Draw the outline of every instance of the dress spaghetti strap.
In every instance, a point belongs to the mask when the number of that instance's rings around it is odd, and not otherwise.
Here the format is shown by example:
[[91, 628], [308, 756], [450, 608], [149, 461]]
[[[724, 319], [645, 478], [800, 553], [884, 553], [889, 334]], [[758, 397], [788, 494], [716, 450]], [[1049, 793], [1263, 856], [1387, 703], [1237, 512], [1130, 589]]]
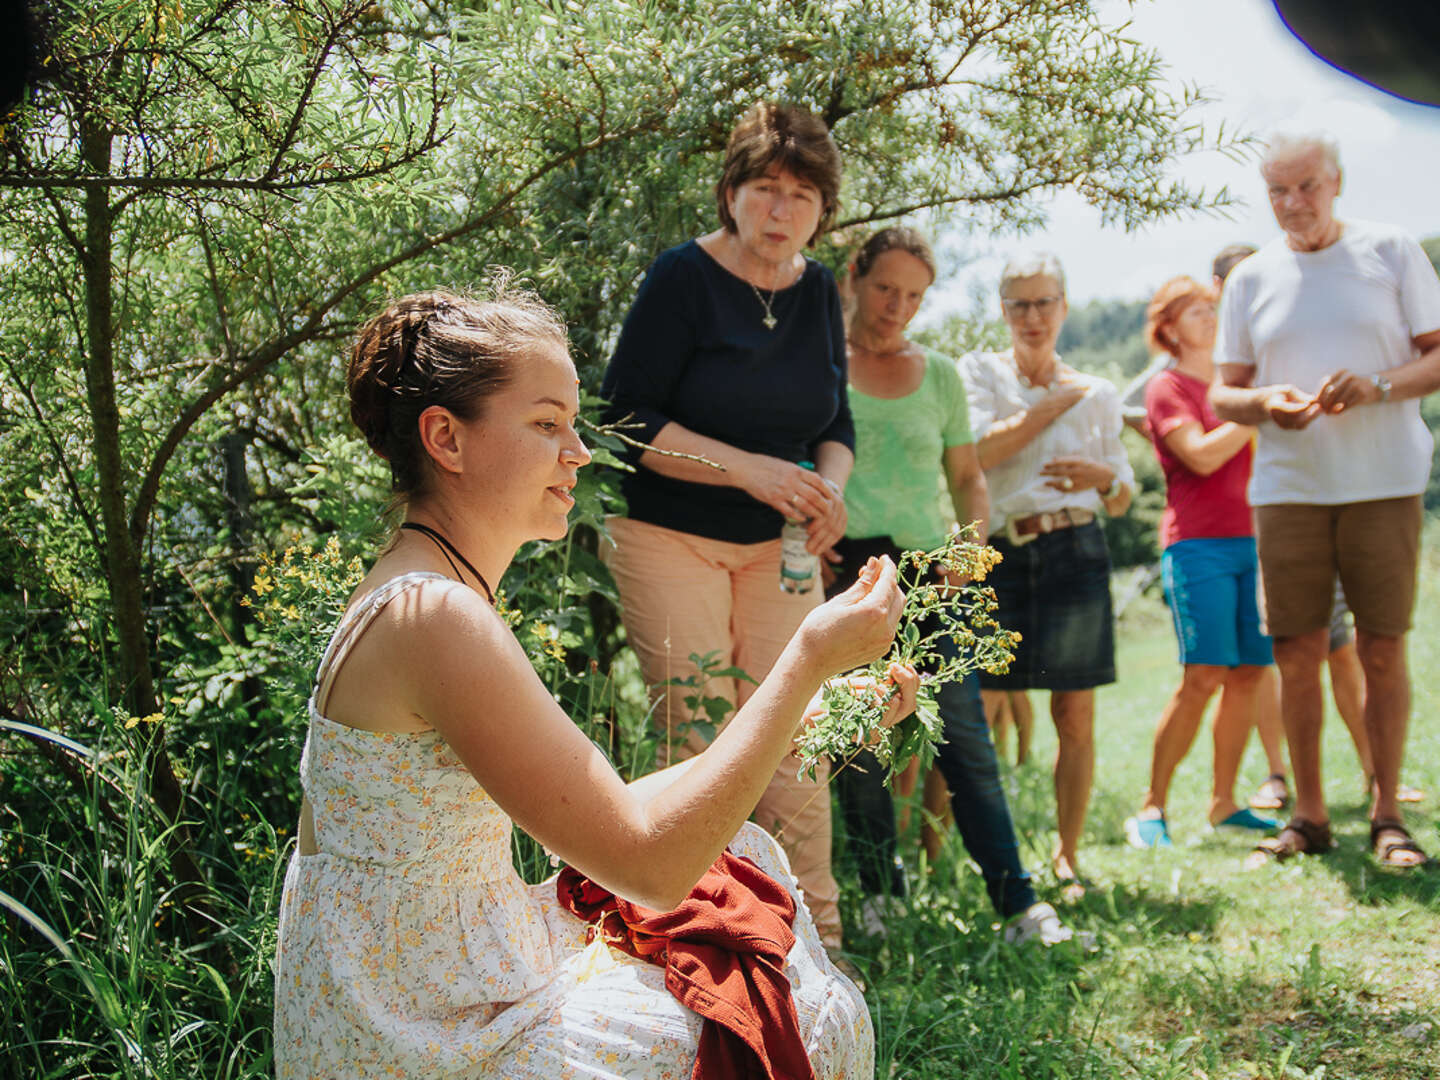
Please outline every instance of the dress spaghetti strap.
[[368, 593], [345, 612], [335, 630], [317, 669], [314, 693], [312, 699], [314, 709], [323, 716], [335, 675], [353, 647], [382, 609], [396, 596], [410, 588], [430, 580], [448, 582], [463, 587], [468, 587], [443, 574], [431, 571], [409, 571], [385, 582]]

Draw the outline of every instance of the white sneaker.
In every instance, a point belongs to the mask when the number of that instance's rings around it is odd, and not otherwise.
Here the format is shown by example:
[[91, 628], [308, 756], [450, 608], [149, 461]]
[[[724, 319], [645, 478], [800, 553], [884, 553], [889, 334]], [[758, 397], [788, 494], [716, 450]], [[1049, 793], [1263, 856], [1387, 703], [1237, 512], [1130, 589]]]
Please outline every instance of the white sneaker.
[[1052, 905], [1046, 902], [1037, 902], [1009, 922], [1004, 928], [1004, 941], [1008, 944], [1020, 946], [1032, 941], [1048, 947], [1070, 940], [1073, 936], [1072, 929], [1064, 925]]
[[860, 912], [861, 929], [865, 935], [882, 939], [888, 936], [887, 920], [904, 912], [903, 901], [897, 897], [876, 894], [868, 896], [861, 905]]

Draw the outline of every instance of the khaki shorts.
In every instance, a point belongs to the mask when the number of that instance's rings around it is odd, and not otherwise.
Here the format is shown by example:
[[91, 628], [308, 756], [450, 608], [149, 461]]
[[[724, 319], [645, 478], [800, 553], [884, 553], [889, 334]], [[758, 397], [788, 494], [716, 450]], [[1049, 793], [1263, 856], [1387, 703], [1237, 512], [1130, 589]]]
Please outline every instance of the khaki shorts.
[[1417, 496], [1336, 505], [1280, 504], [1254, 508], [1267, 631], [1275, 638], [1297, 637], [1329, 625], [1337, 573], [1359, 631], [1380, 636], [1401, 636], [1410, 629], [1415, 596], [1422, 505], [1421, 496]]

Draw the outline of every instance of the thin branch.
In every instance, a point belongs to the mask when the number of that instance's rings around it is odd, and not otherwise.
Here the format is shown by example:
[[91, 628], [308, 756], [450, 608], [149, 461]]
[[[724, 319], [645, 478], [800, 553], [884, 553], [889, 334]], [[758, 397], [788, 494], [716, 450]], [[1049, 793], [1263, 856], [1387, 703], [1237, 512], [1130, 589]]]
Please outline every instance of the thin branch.
[[[93, 177], [77, 175], [53, 176], [21, 176], [0, 173], [0, 188], [37, 189], [83, 189], [92, 186], [109, 189], [135, 189], [139, 191], [153, 191], [174, 188], [189, 190], [237, 190], [275, 194], [354, 182], [379, 176], [418, 159], [439, 146], [449, 137], [453, 128], [433, 137], [428, 137], [396, 157], [383, 159], [375, 164], [344, 173], [299, 175], [287, 179], [243, 178], [188, 176]], [[438, 119], [432, 117], [433, 126], [438, 128]]]
[[36, 422], [50, 446], [53, 456], [68, 489], [78, 515], [87, 528], [96, 552], [103, 562], [104, 545], [94, 521], [88, 510], [76, 478], [71, 470], [62, 448], [28, 385], [22, 378], [9, 357], [5, 356], [0, 358], [31, 410]]
[[200, 592], [182, 564], [175, 562], [174, 567], [190, 589], [206, 614], [217, 627], [228, 644], [233, 647], [236, 643]]
[[627, 416], [613, 423], [598, 425], [584, 417], [579, 417], [580, 424], [598, 435], [612, 437], [633, 448], [667, 457], [691, 461], [724, 472], [728, 471], [724, 465], [702, 456], [677, 451], [661, 449], [651, 444], [634, 439], [624, 433], [622, 429], [641, 426], [630, 422], [633, 414]]
[[1029, 183], [1017, 184], [1009, 188], [933, 198], [907, 205], [876, 210], [869, 214], [848, 219], [832, 226], [832, 231], [908, 215], [922, 210], [963, 203], [983, 204], [1008, 201], [1033, 192], [1074, 183], [1083, 173], [1077, 172], [1068, 176], [1043, 178]]
[[58, 228], [72, 247], [77, 257], [83, 261], [86, 257], [86, 249], [84, 243], [71, 227], [68, 216], [65, 211], [64, 205], [58, 198], [53, 190], [47, 189], [43, 192], [51, 203], [55, 213], [55, 220]]
[[197, 230], [204, 255], [209, 282], [225, 347], [226, 360], [233, 363], [235, 354], [234, 340], [231, 331], [224, 291], [220, 284], [208, 227], [203, 212], [198, 204], [193, 204], [191, 210], [195, 213]]
[[313, 63], [293, 109], [286, 130], [279, 140], [269, 166], [265, 171], [264, 180], [274, 180], [279, 174], [281, 165], [285, 156], [293, 146], [326, 62], [335, 46], [338, 36], [348, 21], [343, 16], [331, 25], [327, 39], [315, 50]]
[[446, 231], [425, 238], [362, 272], [311, 308], [302, 326], [246, 355], [236, 357], [240, 365], [187, 406], [166, 433], [148, 467], [137, 494], [129, 525], [133, 539], [138, 543], [147, 529], [165, 467], [190, 429], [216, 401], [286, 355], [291, 349], [315, 337], [322, 329], [325, 317], [345, 300], [395, 268], [486, 227], [511, 208], [521, 195], [549, 174], [611, 143], [632, 137], [663, 124], [677, 94], [672, 92], [672, 99], [647, 120], [609, 135], [597, 136], [541, 164], [482, 213]]

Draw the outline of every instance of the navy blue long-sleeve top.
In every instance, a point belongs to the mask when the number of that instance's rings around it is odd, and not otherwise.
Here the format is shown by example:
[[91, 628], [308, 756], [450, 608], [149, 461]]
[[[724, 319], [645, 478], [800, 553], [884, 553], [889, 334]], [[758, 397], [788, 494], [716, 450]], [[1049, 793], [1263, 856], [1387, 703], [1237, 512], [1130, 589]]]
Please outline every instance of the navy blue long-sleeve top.
[[[814, 459], [817, 445], [830, 440], [854, 449], [854, 434], [846, 392], [846, 356], [840, 300], [831, 272], [809, 258], [797, 283], [775, 293], [771, 308], [778, 325], [767, 330], [762, 321], [766, 310], [750, 284], [727, 271], [693, 240], [662, 253], [651, 266], [626, 319], [603, 382], [609, 423], [629, 416], [638, 426], [624, 433], [647, 444], [670, 422], [747, 451], [797, 462]], [[631, 447], [626, 454], [637, 470], [623, 475], [622, 486], [633, 519], [705, 537], [737, 543], [755, 543], [779, 537], [782, 516], [737, 487], [699, 484], [666, 477], [637, 463], [642, 451]]]

